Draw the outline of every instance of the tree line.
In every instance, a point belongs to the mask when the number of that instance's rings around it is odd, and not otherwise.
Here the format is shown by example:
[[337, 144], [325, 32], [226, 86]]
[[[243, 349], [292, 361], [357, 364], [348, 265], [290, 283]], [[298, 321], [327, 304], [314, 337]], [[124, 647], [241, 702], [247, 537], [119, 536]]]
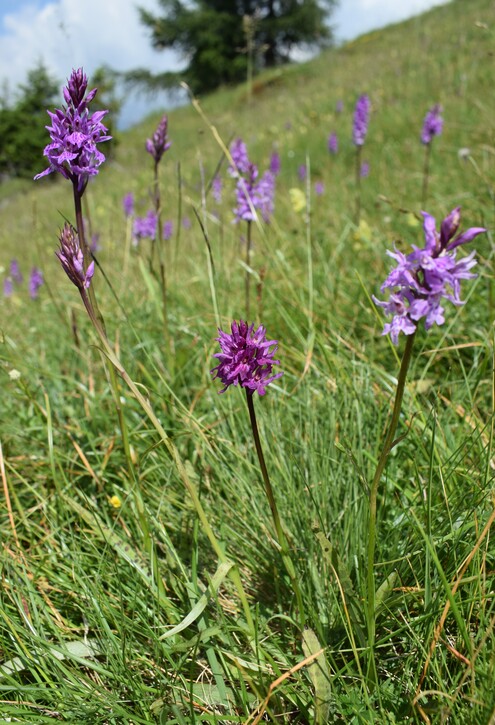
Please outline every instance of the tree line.
[[141, 23], [149, 30], [152, 45], [156, 50], [175, 49], [187, 64], [181, 72], [155, 75], [147, 69], [137, 69], [126, 75], [129, 82], [153, 89], [174, 87], [179, 81], [185, 81], [195, 93], [209, 92], [224, 84], [237, 83], [246, 79], [248, 74], [264, 68], [270, 68], [289, 61], [294, 50], [301, 47], [318, 48], [331, 41], [332, 33], [327, 21], [338, 0], [159, 0], [160, 14], [155, 14], [141, 7], [139, 11]]
[[[171, 89], [184, 80], [195, 93], [207, 93], [223, 85], [241, 82], [252, 77], [256, 71], [288, 62], [294, 50], [301, 47], [314, 48], [322, 46], [331, 41], [331, 30], [327, 21], [338, 0], [159, 0], [160, 12], [158, 16], [143, 8], [138, 8], [140, 22], [149, 30], [151, 43], [158, 50], [169, 48], [176, 50], [185, 61], [184, 69], [179, 72], [155, 74], [148, 69], [138, 69], [124, 74], [103, 66], [91, 75], [91, 84], [99, 88], [95, 106], [111, 109], [106, 120], [111, 124], [120, 109], [121, 103], [116, 94], [117, 82], [122, 79], [129, 85], [149, 90]], [[41, 63], [28, 73], [26, 83], [19, 86], [12, 101], [6, 89], [0, 95], [0, 181], [14, 176], [30, 178], [39, 171], [47, 136], [45, 126], [50, 122], [45, 110], [55, 107], [60, 85]]]

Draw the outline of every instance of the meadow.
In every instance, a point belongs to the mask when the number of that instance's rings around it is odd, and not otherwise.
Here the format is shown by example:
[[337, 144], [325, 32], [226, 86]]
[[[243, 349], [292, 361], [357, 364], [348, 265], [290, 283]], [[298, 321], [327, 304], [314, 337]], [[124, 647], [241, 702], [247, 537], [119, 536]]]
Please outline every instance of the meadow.
[[[159, 114], [121, 135], [81, 198], [86, 236], [96, 244], [94, 274], [88, 286], [71, 284], [55, 254], [64, 222], [76, 223], [72, 185], [66, 178], [0, 183], [0, 282], [3, 286], [15, 258], [23, 276], [0, 301], [1, 448], [0, 723], [246, 723], [495, 723], [495, 556], [490, 533], [495, 517], [493, 432], [495, 401], [493, 256], [495, 143], [493, 76], [495, 11], [492, 0], [457, 0], [417, 18], [370, 34], [308, 62], [257, 75], [252, 84], [221, 91], [168, 113], [168, 148], [158, 166], [160, 223], [169, 222], [165, 240], [134, 239], [135, 223], [156, 204], [153, 157], [144, 148], [160, 122]], [[445, 304], [445, 323], [399, 337], [397, 347], [382, 331], [387, 318], [373, 300], [394, 263], [386, 250], [409, 251], [424, 244], [422, 209], [441, 221], [461, 206], [461, 232], [476, 226], [488, 230], [458, 250], [458, 261], [476, 249], [476, 278], [462, 280], [462, 305]], [[246, 284], [250, 284], [249, 322], [264, 326], [284, 374], [250, 397], [240, 384], [226, 389], [210, 372], [219, 362], [218, 327], [229, 334], [232, 321], [246, 319]], [[227, 150], [241, 137], [261, 176], [278, 153], [273, 215], [235, 223], [235, 176]], [[372, 102], [367, 133], [358, 158], [369, 166], [357, 181], [353, 121], [356, 101], [364, 93]], [[424, 186], [425, 149], [419, 137], [426, 112], [440, 103], [444, 129], [431, 142], [427, 190]], [[249, 401], [254, 404], [267, 471], [261, 471], [250, 423]], [[44, 282], [31, 300], [26, 283], [33, 266], [42, 271]], [[335, 153], [327, 148], [332, 132], [339, 142]], [[123, 198], [130, 193], [135, 203], [124, 213]], [[403, 384], [399, 410], [392, 409]]]

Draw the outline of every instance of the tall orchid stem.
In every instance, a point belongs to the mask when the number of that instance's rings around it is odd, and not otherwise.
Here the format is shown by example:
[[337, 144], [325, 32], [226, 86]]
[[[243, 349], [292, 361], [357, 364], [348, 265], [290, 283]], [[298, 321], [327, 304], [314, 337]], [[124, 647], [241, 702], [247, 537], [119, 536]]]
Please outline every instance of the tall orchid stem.
[[[83, 216], [82, 209], [82, 195], [85, 191], [80, 191], [77, 187], [77, 183], [73, 181], [73, 192], [77, 232], [80, 246], [83, 253], [85, 272], [92, 260], [92, 254], [86, 239]], [[102, 328], [105, 329], [104, 319], [98, 306], [94, 290], [91, 285], [88, 292], [91, 303], [97, 315]]]
[[[130, 477], [136, 485], [137, 494], [136, 503], [145, 547], [148, 553], [152, 554], [151, 538], [144, 505], [132, 458], [127, 427], [120, 400], [120, 391], [115, 367], [110, 365], [108, 369], [111, 388], [119, 424], [124, 452]], [[86, 240], [82, 210], [82, 194], [73, 183], [76, 223], [79, 242], [83, 253], [85, 270], [91, 261], [92, 255]], [[91, 284], [88, 291], [81, 292], [86, 309], [91, 309], [91, 319], [97, 321], [97, 328], [106, 338], [106, 330], [103, 316], [98, 306], [94, 289]]]
[[421, 200], [423, 210], [426, 205], [427, 199], [429, 179], [429, 174], [431, 154], [431, 142], [425, 145], [425, 152], [423, 170], [423, 174], [422, 195]]
[[[155, 413], [149, 401], [129, 375], [113, 349], [108, 338], [97, 317], [85, 289], [81, 289], [80, 293], [84, 304], [93, 325], [101, 341], [104, 353], [116, 372], [125, 382], [158, 434], [174, 462], [179, 475], [192, 501], [203, 530], [220, 562], [226, 564], [230, 562], [225, 552], [214, 533], [195, 487], [188, 475], [177, 448], [167, 434]], [[256, 637], [256, 632], [249, 605], [242, 583], [238, 568], [234, 565], [229, 574], [236, 588], [243, 608], [246, 621], [252, 638]]]
[[250, 274], [252, 250], [252, 223], [250, 219], [247, 222], [246, 254], [245, 296], [246, 308], [246, 319], [250, 319], [250, 296], [251, 274]]
[[254, 405], [253, 392], [246, 388], [246, 397], [254, 440], [261, 471], [265, 489], [271, 512], [279, 545], [281, 549], [282, 558], [287, 572], [291, 581], [296, 598], [301, 626], [303, 626], [305, 621], [304, 607], [301, 593], [297, 578], [296, 572], [290, 554], [288, 541], [281, 522], [273, 490], [266, 465], [258, 429]]
[[376, 613], [375, 609], [376, 605], [374, 566], [376, 538], [377, 502], [378, 487], [389, 455], [395, 444], [395, 438], [400, 416], [407, 372], [410, 364], [415, 335], [415, 331], [412, 335], [408, 336], [399, 372], [391, 421], [386, 436], [378, 461], [370, 491], [367, 562], [367, 612], [368, 646], [368, 682], [372, 690], [377, 681], [375, 657]]
[[162, 297], [162, 309], [165, 339], [168, 343], [168, 325], [167, 302], [167, 286], [165, 262], [165, 256], [163, 246], [162, 224], [161, 205], [161, 199], [159, 177], [159, 162], [155, 160], [154, 169], [154, 200], [157, 223], [156, 237], [157, 241], [160, 276], [160, 282]]
[[362, 147], [361, 145], [358, 145], [356, 149], [355, 168], [355, 182], [356, 186], [355, 209], [355, 224], [359, 226], [361, 214], [361, 169]]
[[[92, 259], [92, 253], [86, 241], [82, 208], [82, 192], [79, 191], [75, 182], [73, 184], [73, 192], [77, 232], [81, 249], [82, 249], [84, 261], [84, 266], [85, 272]], [[89, 293], [92, 303], [94, 296], [94, 290], [90, 287]]]

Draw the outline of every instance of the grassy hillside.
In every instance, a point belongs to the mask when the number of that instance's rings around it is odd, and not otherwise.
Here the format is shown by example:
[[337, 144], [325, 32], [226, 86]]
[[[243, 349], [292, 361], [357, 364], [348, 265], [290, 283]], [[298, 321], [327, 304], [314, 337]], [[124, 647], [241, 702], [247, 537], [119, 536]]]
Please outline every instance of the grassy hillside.
[[[3, 285], [12, 259], [18, 259], [25, 279], [0, 301], [0, 373], [3, 385], [0, 436], [2, 571], [0, 646], [0, 721], [43, 723], [359, 723], [418, 722], [492, 723], [495, 716], [493, 647], [495, 564], [490, 535], [494, 517], [493, 460], [493, 257], [495, 140], [493, 70], [495, 11], [492, 0], [458, 0], [411, 20], [362, 37], [311, 62], [258, 76], [252, 86], [223, 90], [169, 114], [170, 147], [160, 165], [162, 220], [173, 221], [173, 234], [164, 247], [168, 305], [164, 315], [159, 268], [148, 239], [132, 245], [132, 219], [123, 217], [122, 196], [134, 193], [136, 215], [143, 216], [153, 203], [153, 163], [143, 146], [161, 118], [156, 115], [120, 137], [115, 156], [105, 164], [84, 195], [83, 214], [88, 235], [98, 235], [97, 268], [91, 284], [106, 324], [109, 348], [89, 320], [82, 299], [53, 254], [65, 219], [75, 222], [71, 184], [62, 178], [0, 188], [0, 281]], [[462, 206], [462, 228], [487, 227], [458, 257], [477, 249], [477, 279], [463, 282], [463, 306], [446, 305], [445, 324], [416, 332], [394, 444], [379, 480], [372, 588], [369, 564], [373, 481], [390, 421], [407, 338], [402, 335], [397, 349], [381, 334], [385, 319], [373, 300], [393, 263], [385, 250], [423, 246], [422, 208], [441, 221], [455, 206]], [[269, 475], [288, 544], [272, 521], [242, 390], [237, 386], [219, 397], [220, 382], [211, 380], [218, 329], [246, 316], [246, 235], [252, 234], [250, 318], [278, 341], [282, 375], [254, 402]], [[234, 183], [223, 151], [236, 136], [245, 140], [251, 158], [264, 172], [275, 150], [281, 157], [272, 221], [234, 224]], [[351, 139], [354, 104], [362, 92], [371, 98], [371, 120], [361, 159], [369, 164], [369, 175], [361, 179], [361, 220], [356, 215], [355, 147]], [[445, 128], [432, 144], [427, 199], [422, 203], [425, 149], [418, 138], [426, 111], [441, 103]], [[46, 279], [37, 299], [29, 299], [26, 280], [35, 265]], [[216, 203], [209, 185], [217, 172], [223, 180], [222, 202]], [[336, 132], [339, 153], [330, 155], [326, 142]]]

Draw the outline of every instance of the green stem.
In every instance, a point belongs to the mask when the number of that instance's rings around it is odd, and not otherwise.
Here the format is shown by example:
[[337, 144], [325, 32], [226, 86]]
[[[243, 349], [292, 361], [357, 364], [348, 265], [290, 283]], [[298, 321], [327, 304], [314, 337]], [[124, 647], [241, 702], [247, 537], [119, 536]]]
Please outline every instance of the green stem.
[[255, 446], [260, 466], [266, 494], [269, 503], [279, 545], [280, 545], [283, 561], [293, 587], [297, 602], [301, 624], [304, 625], [305, 620], [304, 607], [295, 569], [290, 554], [288, 541], [281, 522], [273, 490], [266, 465], [258, 429], [255, 411], [254, 407], [253, 394], [252, 390], [246, 389], [246, 397]]
[[356, 207], [355, 210], [355, 224], [359, 226], [361, 214], [361, 169], [362, 147], [360, 144], [356, 149], [355, 170], [356, 195], [355, 202]]
[[[152, 556], [153, 550], [146, 512], [132, 458], [127, 427], [120, 399], [120, 391], [115, 369], [112, 365], [108, 368], [114, 403], [116, 409], [124, 452], [130, 477], [133, 481], [137, 494], [135, 499], [144, 542], [145, 550]], [[77, 185], [73, 182], [73, 187], [76, 223], [79, 242], [83, 253], [85, 270], [91, 262], [92, 254], [87, 244], [82, 211], [82, 193], [77, 189]], [[91, 284], [88, 291], [84, 291], [83, 298], [87, 310], [91, 309], [91, 319], [97, 320], [97, 327], [106, 338], [106, 331], [104, 319], [98, 306], [94, 289]], [[158, 579], [159, 587], [163, 587], [162, 581]]]
[[165, 341], [168, 342], [168, 325], [167, 302], [167, 286], [166, 273], [165, 256], [163, 246], [162, 223], [160, 186], [159, 181], [159, 162], [155, 162], [154, 169], [154, 197], [155, 211], [157, 219], [156, 242], [157, 242], [162, 300], [162, 311], [165, 337]]
[[252, 241], [252, 223], [250, 219], [247, 222], [246, 257], [246, 265], [245, 288], [246, 312], [246, 320], [250, 320], [250, 288], [251, 278], [250, 271], [251, 263]]
[[[85, 192], [80, 192], [77, 187], [77, 183], [73, 181], [73, 193], [75, 210], [77, 234], [78, 234], [79, 243], [83, 253], [85, 272], [92, 260], [93, 256], [86, 240], [82, 209], [82, 194]], [[104, 331], [105, 329], [105, 322], [97, 303], [94, 289], [91, 285], [88, 291], [90, 301]]]
[[[212, 547], [221, 563], [230, 563], [228, 558], [214, 533], [195, 487], [187, 473], [178, 450], [159, 421], [149, 401], [143, 394], [136, 383], [132, 380], [114, 351], [92, 307], [85, 289], [81, 289], [80, 293], [89, 316], [101, 341], [104, 352], [111, 364], [127, 385], [157, 432], [168, 451], [175, 464], [180, 477], [191, 498], [202, 527]], [[255, 629], [248, 602], [237, 567], [232, 567], [230, 575], [235, 585], [244, 610], [246, 621], [250, 630], [251, 636], [255, 637]]]
[[429, 177], [429, 172], [431, 152], [431, 142], [425, 145], [425, 153], [423, 171], [422, 199], [421, 201], [423, 210], [426, 205], [428, 189]]
[[376, 666], [374, 654], [376, 627], [375, 612], [375, 589], [374, 566], [376, 539], [377, 497], [379, 484], [389, 455], [393, 447], [400, 416], [407, 372], [410, 364], [415, 334], [413, 332], [407, 339], [399, 373], [391, 421], [386, 436], [378, 461], [370, 491], [368, 540], [367, 561], [367, 617], [368, 639], [368, 679], [372, 688], [376, 683], [377, 679]]

